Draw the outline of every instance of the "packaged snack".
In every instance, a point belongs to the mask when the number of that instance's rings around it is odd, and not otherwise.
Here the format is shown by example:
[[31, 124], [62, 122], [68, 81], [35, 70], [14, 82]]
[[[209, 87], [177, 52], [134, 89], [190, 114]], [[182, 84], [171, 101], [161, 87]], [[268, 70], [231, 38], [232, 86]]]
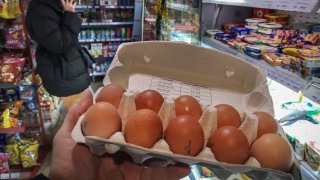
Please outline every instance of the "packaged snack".
[[315, 140], [313, 141], [309, 141], [306, 143], [305, 154], [305, 158], [308, 163], [314, 171], [320, 171], [320, 142], [319, 140]]
[[310, 49], [315, 51], [320, 52], [320, 45], [304, 45], [303, 48], [306, 49]]
[[259, 18], [249, 18], [244, 21], [246, 21], [246, 25], [252, 27], [258, 27], [258, 24], [263, 23], [264, 23], [268, 20], [260, 18]]
[[262, 55], [251, 51], [248, 51], [244, 50], [245, 54], [247, 54], [247, 55], [256, 59], [261, 59]]
[[35, 98], [35, 88], [31, 85], [20, 85], [19, 87], [20, 99], [24, 101], [26, 101], [31, 100]]
[[313, 34], [308, 34], [304, 39], [304, 41], [309, 42], [314, 45], [315, 44], [317, 43], [320, 38], [320, 33], [311, 33]]
[[241, 37], [242, 41], [246, 42], [250, 44], [263, 44], [261, 40], [258, 36], [250, 35], [246, 36], [243, 36], [242, 39]]
[[0, 67], [0, 81], [3, 82], [14, 82], [16, 81], [16, 77], [18, 73], [18, 69], [16, 65], [17, 64], [2, 64]]
[[29, 168], [38, 165], [37, 161], [38, 159], [38, 152], [39, 144], [34, 142], [30, 143], [31, 144], [26, 143], [23, 145], [19, 146], [20, 151], [20, 155], [21, 161], [23, 168]]
[[10, 155], [9, 162], [10, 165], [20, 165], [21, 163], [19, 149], [19, 147], [17, 143], [13, 144], [9, 144], [4, 146], [4, 148], [5, 152], [9, 154]]
[[279, 53], [264, 53], [262, 56], [263, 60], [269, 63], [274, 66], [280, 66], [283, 61], [286, 64], [290, 64], [291, 61], [298, 61], [297, 58], [283, 54]]
[[246, 51], [251, 52], [262, 55], [264, 53], [275, 53], [279, 52], [279, 49], [277, 48], [264, 45], [247, 45], [245, 48]]
[[287, 22], [289, 15], [284, 13], [269, 13], [271, 14], [266, 14], [265, 17], [267, 18], [267, 22], [271, 23], [275, 23], [284, 25], [288, 23]]
[[223, 25], [223, 29], [225, 33], [231, 33], [232, 31], [230, 30], [234, 27], [243, 27], [246, 25], [244, 24], [230, 23], [224, 23]]
[[259, 27], [258, 32], [263, 34], [270, 35], [271, 35], [271, 36], [275, 34], [276, 30], [282, 28], [282, 25], [281, 24], [271, 23], [261, 23], [257, 26]]
[[23, 24], [15, 22], [11, 22], [13, 23], [7, 23], [4, 28], [5, 36], [5, 46], [8, 48], [20, 49], [24, 49], [26, 44], [25, 39], [25, 35], [23, 29]]
[[237, 35], [246, 35], [250, 33], [250, 29], [243, 27], [235, 27], [231, 28], [231, 31]]
[[253, 8], [253, 18], [265, 18], [265, 15], [271, 13], [272, 11], [271, 9], [257, 8]]
[[235, 37], [235, 35], [231, 34], [221, 33], [217, 33], [215, 37], [217, 40], [224, 41], [231, 39], [234, 39]]
[[2, 153], [1, 151], [0, 156], [0, 174], [6, 173], [9, 172], [9, 167], [8, 162], [10, 155], [7, 153]]

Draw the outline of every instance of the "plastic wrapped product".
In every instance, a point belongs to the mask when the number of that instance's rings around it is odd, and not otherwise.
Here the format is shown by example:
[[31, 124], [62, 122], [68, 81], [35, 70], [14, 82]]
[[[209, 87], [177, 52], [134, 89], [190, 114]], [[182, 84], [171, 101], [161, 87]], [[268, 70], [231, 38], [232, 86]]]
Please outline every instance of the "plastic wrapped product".
[[289, 16], [288, 14], [280, 13], [269, 13], [271, 14], [266, 14], [265, 17], [267, 18], [267, 22], [271, 23], [275, 23], [284, 25], [287, 24], [287, 19], [288, 21]]

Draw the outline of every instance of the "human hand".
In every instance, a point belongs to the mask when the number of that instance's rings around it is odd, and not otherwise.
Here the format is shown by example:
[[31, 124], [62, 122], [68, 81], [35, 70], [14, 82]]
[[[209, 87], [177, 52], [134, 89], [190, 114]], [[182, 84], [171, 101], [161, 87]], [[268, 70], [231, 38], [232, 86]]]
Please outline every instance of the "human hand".
[[71, 132], [80, 116], [92, 105], [93, 99], [92, 95], [89, 91], [85, 91], [82, 95], [78, 103], [73, 106], [69, 111], [64, 121], [62, 126], [54, 138], [50, 173], [50, 178], [54, 180], [57, 179], [61, 180], [68, 179], [100, 180], [107, 179], [140, 179], [157, 179], [161, 180], [172, 179], [179, 179], [186, 176], [190, 173], [190, 169], [188, 166], [180, 165], [152, 168], [147, 168], [133, 163], [129, 155], [123, 152], [119, 152], [115, 154], [110, 154], [99, 157], [92, 155], [92, 154], [87, 146], [76, 143], [71, 137]]
[[64, 11], [75, 12], [76, 3], [75, 0], [61, 0], [61, 1], [63, 8]]

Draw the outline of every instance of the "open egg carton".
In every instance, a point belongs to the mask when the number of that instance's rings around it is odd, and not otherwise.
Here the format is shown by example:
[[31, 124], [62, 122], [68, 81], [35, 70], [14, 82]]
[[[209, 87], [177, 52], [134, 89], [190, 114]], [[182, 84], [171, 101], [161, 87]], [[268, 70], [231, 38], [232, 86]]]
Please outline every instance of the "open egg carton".
[[[214, 106], [218, 104], [229, 104], [236, 108], [241, 114], [242, 122], [239, 128], [246, 136], [250, 145], [257, 137], [258, 119], [252, 112], [263, 111], [273, 115], [273, 109], [272, 100], [267, 87], [267, 81], [264, 71], [235, 57], [218, 51], [180, 43], [157, 41], [153, 42], [125, 43], [120, 46], [113, 60], [104, 80], [104, 85], [112, 83], [119, 84], [126, 88], [118, 108], [122, 123], [122, 130], [114, 134], [108, 139], [90, 136], [84, 136], [81, 129], [82, 116], [76, 125], [72, 133], [72, 137], [76, 142], [85, 144], [89, 146], [93, 154], [100, 156], [106, 153], [112, 154], [123, 150], [132, 156], [134, 162], [148, 166], [163, 166], [179, 162], [189, 164], [203, 165], [211, 168], [222, 180], [235, 173], [244, 173], [255, 179], [293, 179], [289, 174], [271, 169], [262, 168], [257, 160], [251, 157], [242, 165], [222, 163], [216, 160], [210, 148], [206, 147], [209, 136], [217, 129], [217, 111]], [[203, 113], [199, 121], [204, 132], [205, 140], [202, 151], [196, 157], [174, 154], [165, 140], [161, 139], [150, 149], [127, 143], [124, 138], [123, 133], [128, 116], [136, 110], [135, 101], [135, 95], [147, 89], [154, 89], [164, 96], [165, 100], [158, 114], [162, 121], [164, 131], [170, 120], [176, 116], [175, 111], [174, 99], [181, 95], [190, 95], [196, 97], [202, 106]], [[284, 134], [279, 126], [279, 132], [284, 138]], [[94, 97], [99, 93], [100, 89], [95, 93]]]

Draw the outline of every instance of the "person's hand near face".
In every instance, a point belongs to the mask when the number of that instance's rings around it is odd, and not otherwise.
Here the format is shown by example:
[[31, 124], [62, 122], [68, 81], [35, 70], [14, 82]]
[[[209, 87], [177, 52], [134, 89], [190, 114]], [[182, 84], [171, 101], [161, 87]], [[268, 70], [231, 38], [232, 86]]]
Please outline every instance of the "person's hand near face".
[[76, 3], [75, 0], [61, 0], [61, 3], [64, 11], [75, 12]]
[[190, 172], [190, 168], [187, 166], [172, 166], [153, 168], [147, 168], [133, 163], [130, 157], [125, 153], [121, 152], [111, 155], [110, 154], [99, 157], [92, 155], [89, 148], [85, 145], [77, 144], [71, 137], [71, 132], [80, 116], [92, 105], [93, 99], [92, 95], [89, 91], [83, 92], [83, 94], [78, 103], [73, 106], [69, 111], [62, 126], [55, 136], [53, 144], [52, 157], [50, 173], [50, 178], [60, 180], [68, 179], [87, 180], [92, 180], [113, 179], [117, 180], [126, 179], [134, 180], [147, 179], [145, 180], [154, 179], [164, 180], [169, 179], [179, 179], [187, 176]]

